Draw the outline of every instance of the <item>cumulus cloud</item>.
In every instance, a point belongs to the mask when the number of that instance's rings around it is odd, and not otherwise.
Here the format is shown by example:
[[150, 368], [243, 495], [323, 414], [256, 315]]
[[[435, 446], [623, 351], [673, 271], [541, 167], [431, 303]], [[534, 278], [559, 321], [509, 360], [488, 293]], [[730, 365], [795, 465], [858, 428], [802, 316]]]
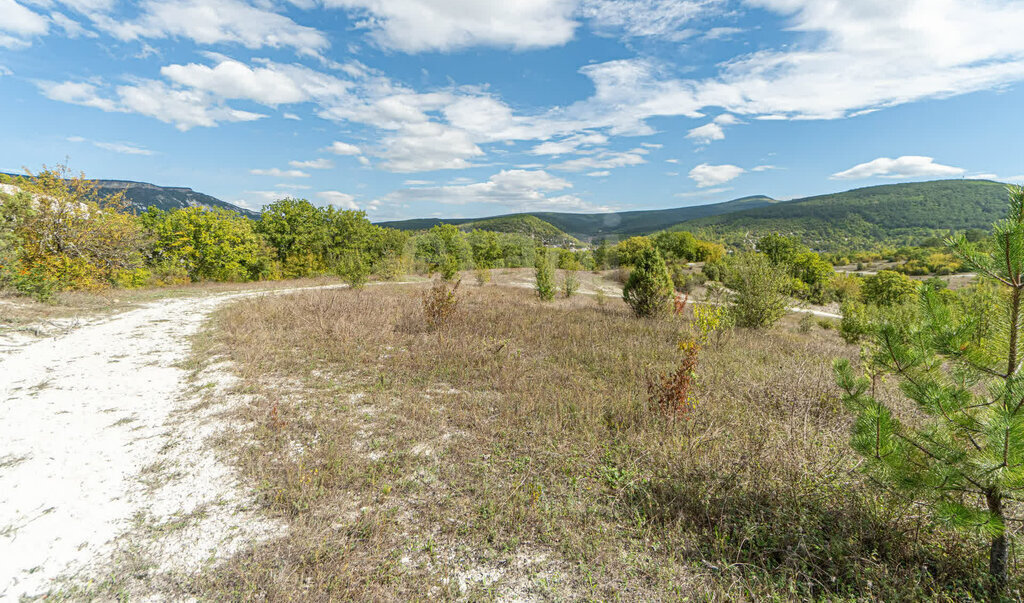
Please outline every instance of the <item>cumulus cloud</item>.
[[575, 3], [570, 0], [521, 0], [517, 2], [494, 2], [475, 0], [324, 0], [324, 6], [351, 9], [364, 16], [356, 25], [367, 30], [374, 41], [382, 47], [406, 52], [447, 51], [474, 46], [511, 47], [518, 50], [563, 45], [571, 39], [578, 24], [572, 17]]
[[894, 159], [886, 157], [881, 157], [834, 174], [829, 178], [837, 180], [844, 180], [863, 179], [876, 177], [897, 179], [904, 178], [936, 177], [945, 178], [963, 175], [967, 171], [962, 168], [935, 163], [933, 158], [924, 156], [902, 156]]
[[30, 46], [32, 37], [46, 34], [49, 29], [49, 19], [27, 8], [14, 0], [0, 0], [0, 47], [16, 49]]
[[333, 162], [328, 159], [319, 158], [313, 160], [301, 161], [295, 160], [289, 161], [289, 165], [295, 168], [306, 169], [316, 169], [321, 170], [332, 169], [334, 166]]
[[271, 168], [269, 169], [253, 169], [249, 172], [254, 175], [265, 176], [271, 176], [281, 178], [307, 178], [311, 175], [298, 169], [288, 170], [282, 170], [278, 168]]
[[694, 21], [722, 12], [726, 0], [584, 0], [581, 4], [580, 11], [581, 15], [591, 20], [593, 25], [599, 30], [619, 32], [626, 37], [658, 37], [673, 41], [681, 41], [694, 36], [697, 32], [691, 26]]
[[646, 163], [645, 155], [649, 152], [643, 148], [635, 148], [624, 152], [606, 151], [593, 155], [570, 160], [550, 166], [551, 168], [571, 172], [581, 172], [589, 170], [605, 170], [614, 168], [639, 165]]
[[87, 13], [98, 28], [123, 41], [160, 38], [185, 38], [204, 45], [228, 43], [238, 44], [251, 49], [267, 47], [276, 48], [292, 48], [302, 55], [317, 55], [330, 46], [327, 37], [316, 29], [300, 25], [289, 18], [266, 8], [238, 0], [144, 0], [139, 6], [139, 15], [132, 20], [109, 14], [110, 6], [95, 6]]
[[214, 98], [200, 91], [177, 89], [155, 80], [137, 80], [134, 84], [118, 86], [104, 94], [97, 85], [90, 82], [58, 82], [42, 81], [36, 83], [44, 95], [53, 100], [96, 108], [108, 112], [138, 113], [171, 124], [184, 131], [197, 126], [212, 127], [221, 122], [236, 122], [251, 121], [265, 117], [265, 115], [231, 108]]
[[354, 145], [339, 141], [335, 141], [329, 146], [322, 150], [333, 153], [337, 155], [348, 156], [356, 156], [362, 154], [360, 148]]
[[571, 182], [540, 170], [529, 170], [514, 169], [504, 170], [491, 176], [487, 181], [443, 186], [409, 188], [395, 191], [382, 200], [392, 203], [409, 203], [426, 201], [457, 205], [476, 203], [513, 208], [522, 211], [611, 211], [609, 207], [595, 206], [573, 194], [548, 195], [572, 188]]
[[697, 166], [690, 170], [689, 177], [696, 182], [699, 188], [703, 188], [715, 186], [728, 182], [738, 177], [746, 171], [742, 168], [731, 164], [713, 165], [705, 163]]
[[343, 209], [358, 210], [359, 208], [355, 202], [355, 196], [338, 191], [329, 190], [316, 193], [317, 198], [336, 207]]
[[566, 137], [556, 141], [547, 141], [530, 148], [529, 153], [537, 155], [556, 155], [569, 154], [578, 151], [581, 147], [585, 147], [597, 145], [602, 145], [608, 142], [608, 137], [602, 134], [594, 132], [581, 132], [581, 133]]

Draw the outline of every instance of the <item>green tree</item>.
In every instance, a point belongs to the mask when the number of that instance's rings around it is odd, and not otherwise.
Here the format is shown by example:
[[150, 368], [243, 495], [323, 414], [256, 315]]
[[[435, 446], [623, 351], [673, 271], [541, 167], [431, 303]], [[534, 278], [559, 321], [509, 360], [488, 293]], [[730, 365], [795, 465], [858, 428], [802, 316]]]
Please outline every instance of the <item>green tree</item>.
[[787, 312], [788, 300], [785, 293], [788, 287], [788, 278], [783, 269], [770, 261], [764, 254], [756, 252], [747, 252], [736, 255], [726, 268], [725, 283], [731, 290], [729, 297], [730, 310], [737, 326], [763, 329], [774, 324]]
[[865, 278], [862, 288], [862, 296], [865, 302], [881, 306], [889, 306], [900, 305], [912, 300], [918, 295], [919, 283], [905, 275], [894, 271], [884, 270]]
[[666, 265], [659, 252], [652, 247], [638, 251], [634, 259], [633, 269], [623, 289], [623, 298], [630, 306], [638, 317], [645, 317], [655, 315], [665, 309], [674, 292], [673, 286]]
[[468, 241], [470, 245], [474, 266], [479, 269], [487, 270], [495, 267], [502, 258], [502, 250], [499, 240], [498, 234], [494, 232], [475, 229], [468, 235]]
[[698, 241], [694, 235], [687, 231], [664, 231], [653, 236], [654, 244], [662, 255], [666, 260], [673, 259], [677, 260], [694, 261]]
[[318, 208], [305, 199], [284, 198], [264, 207], [260, 219], [256, 224], [256, 230], [261, 234], [274, 250], [276, 258], [282, 265], [285, 276], [294, 277], [302, 277], [322, 272], [326, 269], [326, 258], [328, 243], [327, 215], [325, 210]]
[[756, 245], [756, 250], [766, 255], [769, 260], [774, 264], [785, 265], [791, 265], [796, 257], [807, 250], [797, 237], [780, 235], [776, 233], [771, 233], [759, 239]]
[[472, 256], [472, 250], [464, 235], [456, 226], [449, 224], [438, 224], [416, 240], [416, 256], [427, 264], [428, 272], [440, 272], [446, 280], [451, 280], [463, 267], [470, 264]]
[[[922, 317], [910, 325], [887, 321], [878, 328], [872, 365], [899, 377], [903, 393], [915, 403], [917, 412], [913, 420], [874, 395], [869, 378], [855, 376], [848, 360], [836, 361], [836, 374], [847, 404], [857, 413], [851, 443], [866, 459], [866, 469], [878, 480], [930, 506], [937, 516], [954, 526], [989, 536], [989, 572], [993, 601], [1001, 598], [1007, 581], [1008, 527], [1007, 501], [1018, 500], [1024, 490], [1024, 381], [1020, 335], [1024, 297], [1024, 188], [1010, 187], [1010, 211], [1007, 219], [994, 223], [995, 251], [984, 252], [962, 235], [948, 242], [953, 252], [983, 279], [998, 286], [1005, 294], [998, 298], [999, 310], [959, 312], [936, 291], [922, 291]], [[1001, 324], [986, 328], [987, 315], [996, 315]]]
[[616, 257], [619, 265], [626, 266], [634, 266], [640, 255], [655, 249], [654, 245], [649, 237], [643, 236], [636, 236], [622, 241], [615, 246], [614, 251]]
[[535, 285], [537, 293], [541, 300], [545, 301], [549, 301], [554, 298], [556, 291], [556, 287], [554, 277], [554, 269], [550, 258], [546, 248], [538, 247], [535, 253]]
[[826, 261], [818, 254], [812, 251], [805, 251], [793, 257], [790, 266], [790, 271], [793, 276], [806, 286], [806, 298], [815, 303], [821, 304], [827, 302], [829, 297], [829, 287], [835, 275], [835, 271], [832, 265]]
[[253, 280], [267, 276], [270, 257], [270, 251], [254, 229], [252, 221], [228, 210], [193, 207], [165, 212], [152, 207], [141, 217], [152, 240], [148, 253], [150, 264], [169, 264], [181, 267], [192, 281], [240, 281]]
[[598, 241], [598, 246], [594, 249], [593, 256], [596, 270], [604, 270], [607, 266], [608, 262], [609, 250], [606, 239], [602, 238]]

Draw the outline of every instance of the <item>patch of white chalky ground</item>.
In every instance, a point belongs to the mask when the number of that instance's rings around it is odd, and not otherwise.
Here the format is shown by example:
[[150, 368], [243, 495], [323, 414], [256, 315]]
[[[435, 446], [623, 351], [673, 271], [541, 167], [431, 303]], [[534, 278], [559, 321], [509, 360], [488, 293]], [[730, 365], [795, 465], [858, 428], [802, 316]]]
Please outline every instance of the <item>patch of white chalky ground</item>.
[[[226, 372], [204, 376], [198, 386], [212, 380], [217, 388], [203, 392], [221, 404], [197, 405], [199, 394], [188, 394], [187, 373], [177, 366], [189, 355], [188, 340], [215, 307], [238, 294], [206, 298], [166, 300], [61, 334], [21, 345], [0, 356], [0, 600], [17, 600], [88, 580], [113, 567], [127, 540], [144, 555], [151, 572], [188, 573], [282, 529], [251, 511], [251, 502], [227, 465], [210, 449], [208, 439], [229, 427], [217, 416], [232, 399], [226, 395]], [[145, 528], [174, 525], [173, 531]]]

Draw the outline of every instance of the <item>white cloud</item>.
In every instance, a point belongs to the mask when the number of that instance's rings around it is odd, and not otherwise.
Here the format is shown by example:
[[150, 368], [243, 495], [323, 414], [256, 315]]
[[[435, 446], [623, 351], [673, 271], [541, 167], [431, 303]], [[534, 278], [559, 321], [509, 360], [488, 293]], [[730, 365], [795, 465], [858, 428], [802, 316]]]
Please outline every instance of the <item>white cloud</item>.
[[598, 171], [590, 172], [584, 175], [591, 177], [604, 177], [609, 176], [612, 172], [605, 170], [600, 170]]
[[289, 161], [289, 165], [296, 168], [305, 169], [317, 169], [322, 170], [331, 169], [335, 166], [330, 160], [322, 158], [304, 161], [299, 161], [295, 160]]
[[92, 141], [80, 136], [70, 136], [65, 139], [73, 143], [89, 143], [96, 147], [114, 152], [123, 154], [149, 156], [154, 155], [154, 152], [134, 143], [114, 142]]
[[168, 65], [161, 69], [161, 74], [177, 84], [210, 92], [224, 99], [248, 99], [266, 105], [274, 106], [284, 103], [298, 103], [308, 99], [308, 95], [291, 76], [269, 67], [260, 67], [252, 68], [238, 61], [226, 60], [212, 67], [196, 64], [181, 65], [177, 64]]
[[752, 172], [761, 172], [779, 169], [781, 169], [776, 166], [772, 165], [759, 165], [752, 168], [751, 169]]
[[649, 152], [642, 148], [635, 148], [624, 152], [610, 151], [601, 152], [595, 155], [570, 160], [550, 166], [553, 169], [574, 172], [580, 172], [588, 170], [605, 170], [614, 168], [639, 165], [647, 162], [644, 156]]
[[13, 71], [12, 71], [4, 65], [0, 64], [0, 77], [5, 76], [9, 76], [13, 75]]
[[570, 182], [541, 170], [524, 170], [514, 169], [501, 171], [484, 182], [471, 182], [467, 184], [452, 184], [445, 186], [402, 189], [387, 195], [382, 201], [393, 203], [409, 203], [425, 201], [456, 205], [462, 205], [474, 203], [494, 205], [525, 211], [611, 211], [608, 207], [594, 206], [575, 195], [567, 194], [548, 196], [548, 193], [556, 193], [572, 187]]
[[31, 36], [44, 35], [49, 31], [49, 22], [47, 18], [29, 9], [13, 0], [0, 0], [0, 47], [17, 48], [22, 48], [30, 45]]
[[733, 165], [728, 164], [716, 165], [711, 165], [704, 163], [693, 168], [689, 173], [689, 177], [696, 182], [698, 187], [702, 188], [716, 186], [730, 181], [736, 178], [745, 172], [743, 168]]
[[113, 91], [103, 95], [97, 85], [89, 82], [54, 82], [42, 81], [36, 83], [44, 95], [53, 100], [91, 107], [110, 112], [138, 113], [171, 124], [184, 131], [196, 126], [212, 127], [221, 122], [251, 121], [265, 117], [265, 115], [233, 109], [201, 91], [176, 89], [156, 80], [137, 80], [135, 84], [118, 86]]
[[408, 172], [429, 171], [445, 169], [464, 169], [472, 166], [469, 160], [485, 154], [473, 141], [467, 132], [435, 122], [426, 122], [407, 125], [382, 140], [383, 150], [377, 155], [385, 159], [382, 167], [394, 172]]
[[918, 156], [902, 156], [894, 159], [885, 157], [881, 157], [834, 174], [829, 178], [839, 180], [862, 179], [875, 177], [890, 178], [950, 177], [960, 176], [967, 171], [962, 168], [939, 164], [935, 163], [932, 157]]
[[725, 135], [721, 126], [716, 123], [713, 122], [691, 129], [685, 137], [689, 139], [693, 139], [702, 144], [706, 144], [712, 141], [725, 139]]
[[271, 176], [281, 178], [306, 178], [311, 175], [298, 169], [290, 170], [282, 170], [278, 168], [271, 168], [269, 169], [253, 169], [249, 172], [254, 175], [265, 176]]
[[529, 150], [530, 153], [536, 155], [559, 155], [572, 153], [578, 151], [579, 147], [584, 147], [596, 145], [602, 145], [608, 142], [608, 137], [600, 133], [586, 132], [581, 133], [570, 136], [557, 141], [547, 141], [537, 145]]
[[301, 26], [285, 16], [239, 0], [144, 0], [140, 5], [138, 18], [127, 20], [94, 9], [89, 14], [95, 25], [118, 39], [126, 41], [148, 38], [186, 38], [203, 45], [234, 43], [253, 49], [266, 47], [277, 48], [289, 47], [304, 55], [317, 55], [329, 46], [327, 38], [322, 32], [310, 27]]
[[355, 202], [355, 196], [338, 191], [330, 190], [316, 193], [318, 198], [334, 206], [342, 209], [357, 210], [360, 209]]
[[301, 121], [301, 118], [297, 115], [293, 113], [284, 112], [282, 115], [283, 118], [288, 120]]
[[719, 13], [725, 4], [725, 0], [583, 0], [580, 11], [583, 16], [592, 20], [594, 26], [600, 29], [618, 31], [627, 37], [658, 37], [673, 41], [682, 41], [695, 35], [696, 31], [690, 26], [693, 21]]
[[154, 155], [153, 151], [144, 148], [137, 145], [127, 143], [107, 142], [94, 142], [93, 144], [97, 147], [122, 154], [149, 156]]
[[322, 150], [333, 153], [337, 155], [348, 156], [356, 156], [362, 154], [362, 152], [360, 148], [354, 145], [343, 142], [336, 141]]
[[373, 40], [382, 47], [407, 52], [435, 50], [447, 51], [474, 46], [495, 46], [519, 49], [542, 48], [561, 45], [572, 39], [577, 24], [572, 18], [575, 3], [570, 0], [519, 0], [515, 2], [498, 2], [475, 0], [324, 0], [325, 6], [352, 9], [365, 16], [357, 25], [368, 30]]

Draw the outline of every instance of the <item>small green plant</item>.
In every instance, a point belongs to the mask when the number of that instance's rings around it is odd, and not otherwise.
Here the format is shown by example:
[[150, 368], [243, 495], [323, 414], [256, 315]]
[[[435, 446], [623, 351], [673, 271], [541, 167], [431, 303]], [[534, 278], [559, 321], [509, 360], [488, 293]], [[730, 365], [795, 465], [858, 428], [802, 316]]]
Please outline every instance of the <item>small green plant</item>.
[[492, 276], [489, 268], [478, 265], [474, 272], [475, 276], [478, 286], [483, 286], [491, 281]]
[[338, 262], [337, 269], [337, 275], [353, 289], [360, 289], [367, 283], [370, 272], [370, 266], [361, 253], [357, 251], [353, 251], [344, 255]]
[[580, 281], [575, 270], [568, 270], [564, 272], [562, 286], [562, 292], [566, 298], [570, 298], [578, 292], [580, 285]]
[[603, 287], [597, 287], [595, 293], [595, 300], [600, 307], [604, 307], [607, 302], [607, 295]]
[[804, 334], [808, 333], [812, 330], [816, 323], [816, 321], [813, 315], [809, 313], [804, 313], [801, 318], [798, 324], [798, 328], [799, 332]]
[[431, 330], [435, 330], [447, 324], [457, 311], [459, 300], [457, 296], [457, 291], [461, 281], [457, 281], [450, 287], [444, 279], [434, 280], [432, 287], [423, 294], [423, 308], [426, 325]]
[[556, 290], [554, 279], [554, 270], [546, 248], [538, 248], [535, 257], [535, 285], [538, 295], [542, 301], [550, 301], [554, 298]]
[[710, 341], [712, 335], [718, 333], [725, 325], [725, 321], [727, 313], [724, 307], [718, 305], [704, 304], [694, 306], [694, 318], [693, 325], [696, 332], [696, 341], [702, 345], [707, 345]]
[[637, 317], [648, 317], [664, 311], [674, 291], [666, 265], [659, 252], [652, 248], [642, 248], [635, 254], [633, 269], [623, 289], [623, 299], [630, 305]]

